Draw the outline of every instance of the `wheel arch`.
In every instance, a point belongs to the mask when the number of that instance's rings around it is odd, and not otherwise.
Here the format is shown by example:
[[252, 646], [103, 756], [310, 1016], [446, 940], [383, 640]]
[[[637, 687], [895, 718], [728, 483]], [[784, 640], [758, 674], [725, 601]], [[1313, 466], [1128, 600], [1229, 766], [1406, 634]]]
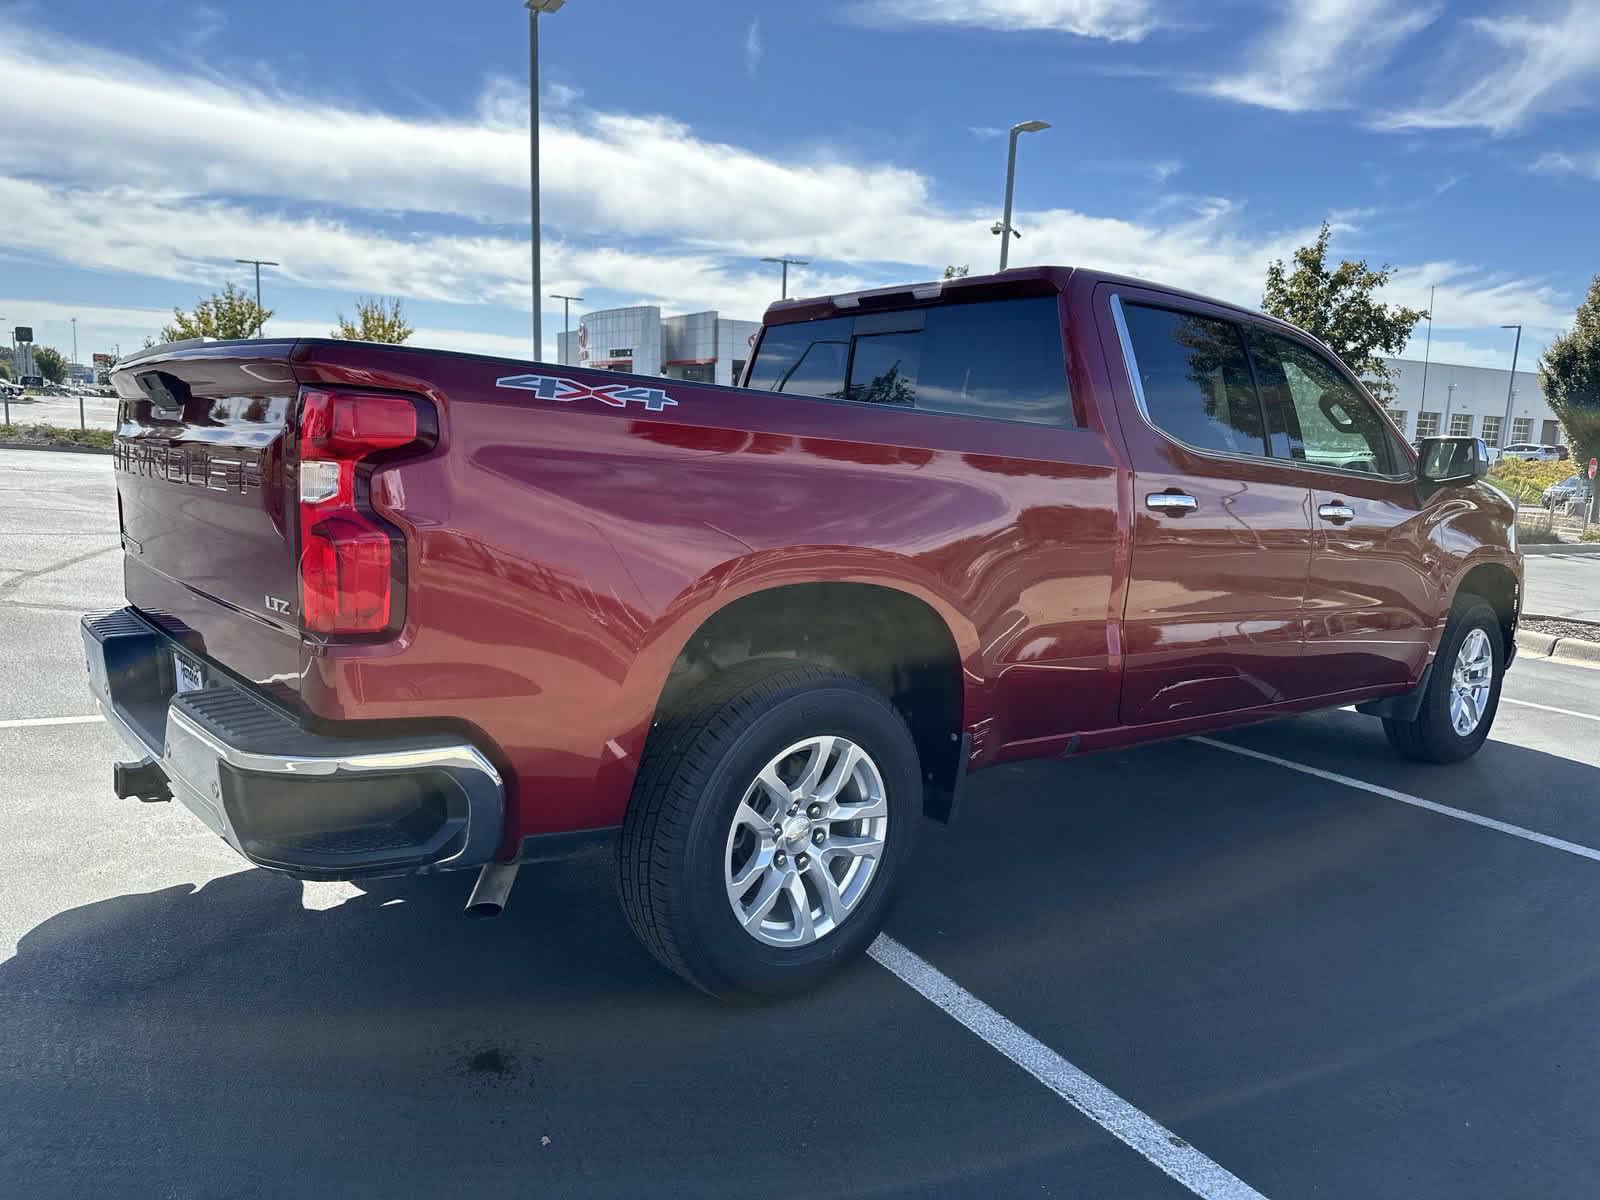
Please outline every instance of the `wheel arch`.
[[1501, 628], [1503, 652], [1508, 659], [1514, 649], [1515, 626], [1520, 609], [1521, 582], [1517, 574], [1510, 566], [1498, 560], [1476, 562], [1468, 567], [1459, 578], [1451, 594], [1451, 609], [1466, 595], [1476, 596], [1488, 603], [1495, 612]]
[[925, 810], [937, 819], [948, 819], [966, 764], [966, 730], [980, 715], [973, 710], [981, 692], [966, 665], [976, 653], [976, 632], [933, 596], [895, 580], [859, 579], [772, 582], [718, 597], [722, 602], [695, 615], [675, 640], [675, 650], [655, 695], [652, 725], [671, 712], [700, 682], [729, 667], [756, 657], [790, 658], [857, 676], [882, 691], [905, 717], [917, 746], [923, 772]]

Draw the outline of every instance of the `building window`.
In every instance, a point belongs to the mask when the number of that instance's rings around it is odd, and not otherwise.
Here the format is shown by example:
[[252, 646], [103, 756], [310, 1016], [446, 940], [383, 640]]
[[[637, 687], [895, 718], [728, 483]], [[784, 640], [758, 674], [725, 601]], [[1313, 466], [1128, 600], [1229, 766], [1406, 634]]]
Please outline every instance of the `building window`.
[[1498, 415], [1486, 415], [1482, 418], [1481, 431], [1482, 440], [1490, 447], [1498, 447], [1500, 443], [1500, 435], [1503, 418]]
[[1531, 438], [1533, 421], [1532, 417], [1519, 417], [1513, 419], [1512, 424], [1510, 442], [1515, 443], [1529, 442]]
[[1420, 439], [1438, 436], [1440, 417], [1440, 413], [1432, 411], [1419, 411], [1416, 429], [1416, 437]]
[[1451, 415], [1449, 431], [1451, 437], [1461, 437], [1470, 436], [1472, 429], [1472, 415], [1467, 413], [1457, 413]]

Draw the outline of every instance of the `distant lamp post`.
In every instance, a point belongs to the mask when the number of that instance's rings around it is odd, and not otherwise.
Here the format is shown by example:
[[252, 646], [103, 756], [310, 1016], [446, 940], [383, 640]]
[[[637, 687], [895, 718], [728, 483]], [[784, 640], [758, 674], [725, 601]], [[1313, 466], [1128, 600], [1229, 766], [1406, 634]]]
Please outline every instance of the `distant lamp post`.
[[241, 264], [254, 266], [255, 294], [257, 317], [255, 336], [259, 339], [262, 335], [262, 327], [264, 322], [261, 303], [261, 266], [276, 267], [279, 263], [267, 260], [236, 258], [236, 262]]
[[1016, 124], [1010, 129], [1003, 215], [1002, 220], [992, 227], [991, 232], [1002, 237], [998, 270], [1004, 271], [1007, 267], [1011, 237], [1021, 235], [1012, 226], [1013, 199], [1017, 144], [1020, 134], [1045, 130], [1051, 127], [1048, 122], [1032, 120]]
[[1519, 324], [1505, 324], [1500, 328], [1514, 328], [1516, 332], [1507, 397], [1503, 428], [1509, 431], [1511, 427], [1513, 402], [1515, 391], [1515, 376], [1517, 360], [1520, 347], [1520, 337], [1523, 327]]
[[782, 271], [781, 284], [781, 298], [787, 300], [787, 274], [789, 265], [809, 265], [809, 260], [802, 260], [797, 258], [779, 257], [764, 257], [761, 261], [769, 263], [781, 264]]
[[565, 0], [523, 0], [529, 14], [529, 64], [531, 253], [532, 277], [531, 285], [533, 357], [536, 361], [542, 357], [540, 208], [538, 22], [539, 14], [553, 14], [564, 6]]
[[[563, 338], [570, 338], [570, 302], [581, 302], [585, 299], [580, 296], [574, 296], [559, 294], [551, 294], [550, 298], [563, 300]], [[561, 352], [558, 346], [558, 358]], [[564, 365], [575, 365], [573, 364], [565, 364], [563, 359]]]

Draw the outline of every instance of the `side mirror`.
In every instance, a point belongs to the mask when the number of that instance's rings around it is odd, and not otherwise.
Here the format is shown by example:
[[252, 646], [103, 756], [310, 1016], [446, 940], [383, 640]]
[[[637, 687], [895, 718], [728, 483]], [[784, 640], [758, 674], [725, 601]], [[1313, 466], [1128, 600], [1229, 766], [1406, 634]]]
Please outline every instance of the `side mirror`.
[[1423, 439], [1418, 444], [1420, 463], [1420, 475], [1423, 481], [1437, 485], [1466, 485], [1481, 479], [1488, 474], [1490, 463], [1488, 448], [1483, 439], [1470, 437], [1436, 437]]

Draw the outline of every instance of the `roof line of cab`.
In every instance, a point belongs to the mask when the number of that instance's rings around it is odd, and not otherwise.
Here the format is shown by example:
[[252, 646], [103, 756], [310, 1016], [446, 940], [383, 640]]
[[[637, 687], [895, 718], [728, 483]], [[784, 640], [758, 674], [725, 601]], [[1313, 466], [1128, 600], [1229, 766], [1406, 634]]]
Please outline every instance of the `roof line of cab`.
[[1010, 269], [1004, 272], [897, 285], [854, 292], [776, 302], [768, 307], [762, 323], [768, 326], [808, 321], [862, 310], [951, 303], [1043, 294], [1053, 291], [1064, 291], [1072, 279], [1089, 284], [1110, 283], [1162, 292], [1177, 297], [1227, 309], [1253, 319], [1278, 320], [1265, 313], [1232, 302], [1153, 281], [1101, 271], [1057, 265], [1045, 265]]

